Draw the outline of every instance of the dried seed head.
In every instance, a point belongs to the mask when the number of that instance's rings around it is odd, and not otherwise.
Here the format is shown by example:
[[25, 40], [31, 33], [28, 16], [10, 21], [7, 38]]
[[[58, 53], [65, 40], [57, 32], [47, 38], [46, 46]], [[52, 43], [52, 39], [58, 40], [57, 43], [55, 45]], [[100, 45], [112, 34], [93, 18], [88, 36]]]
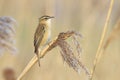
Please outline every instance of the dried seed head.
[[68, 44], [65, 40], [66, 38], [72, 35], [73, 37], [74, 42], [79, 56], [80, 54], [82, 49], [79, 42], [77, 37], [82, 37], [82, 35], [77, 33], [78, 32], [73, 31], [69, 31], [65, 33], [61, 33], [58, 38], [57, 42], [54, 44], [56, 44], [61, 48], [60, 52], [63, 59], [63, 61], [64, 61], [77, 72], [80, 73], [81, 70], [84, 70], [87, 75], [90, 76], [90, 73], [85, 65], [83, 65], [83, 64], [75, 55], [73, 51], [73, 47], [72, 49], [71, 45]]
[[78, 36], [74, 35], [73, 34], [73, 38], [72, 36], [74, 44], [76, 48], [78, 54], [77, 54], [79, 58], [81, 57], [82, 49], [81, 45], [78, 40]]
[[15, 19], [11, 18], [13, 17], [2, 16], [4, 17], [0, 17], [0, 54], [4, 53], [5, 50], [10, 51], [12, 53], [16, 53], [15, 40], [15, 30], [14, 26], [16, 23]]
[[90, 74], [88, 70], [82, 63], [82, 62], [79, 61], [79, 59], [76, 59], [78, 58], [74, 55], [72, 47], [65, 41], [64, 40], [60, 40], [58, 43], [58, 45], [61, 49], [61, 51], [60, 52], [63, 59], [66, 63], [76, 71], [77, 71], [79, 74], [81, 69], [85, 71], [85, 72], [89, 77]]

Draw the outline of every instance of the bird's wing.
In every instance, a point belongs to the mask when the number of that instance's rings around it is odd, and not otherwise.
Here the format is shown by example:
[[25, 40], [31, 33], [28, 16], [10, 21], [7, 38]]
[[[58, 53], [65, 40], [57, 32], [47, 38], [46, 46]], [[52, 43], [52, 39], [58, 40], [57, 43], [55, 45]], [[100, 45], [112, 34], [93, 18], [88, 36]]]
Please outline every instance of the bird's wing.
[[43, 37], [45, 32], [45, 26], [44, 28], [45, 25], [44, 24], [40, 24], [40, 26], [39, 24], [34, 35], [34, 41], [35, 53], [36, 53], [39, 47]]

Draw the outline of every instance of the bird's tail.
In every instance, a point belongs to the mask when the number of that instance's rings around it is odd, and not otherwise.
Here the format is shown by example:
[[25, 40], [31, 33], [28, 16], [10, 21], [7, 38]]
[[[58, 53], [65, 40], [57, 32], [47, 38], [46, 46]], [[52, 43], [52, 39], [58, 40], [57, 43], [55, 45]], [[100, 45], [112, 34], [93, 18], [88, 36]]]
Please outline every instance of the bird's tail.
[[39, 51], [38, 50], [36, 51], [35, 52], [38, 59], [38, 64], [40, 68], [40, 60], [39, 55]]
[[38, 62], [39, 68], [40, 66], [40, 61], [39, 54], [37, 54]]

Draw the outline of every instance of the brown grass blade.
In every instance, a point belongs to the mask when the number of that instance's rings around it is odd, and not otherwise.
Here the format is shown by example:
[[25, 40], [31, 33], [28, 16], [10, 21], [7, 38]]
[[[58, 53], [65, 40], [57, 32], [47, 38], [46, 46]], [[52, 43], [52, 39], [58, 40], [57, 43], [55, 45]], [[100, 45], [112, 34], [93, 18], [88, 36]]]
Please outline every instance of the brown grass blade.
[[106, 50], [110, 43], [113, 43], [111, 42], [120, 37], [119, 34], [120, 36], [120, 21], [119, 19], [116, 23], [115, 27], [114, 27], [106, 41], [100, 53], [101, 53], [98, 58], [98, 62], [99, 62], [102, 55], [103, 54], [104, 54]]
[[116, 23], [115, 27], [114, 27], [109, 36], [104, 45], [103, 49], [106, 50], [106, 49], [112, 41], [119, 37], [120, 37], [119, 34], [120, 36], [120, 21], [119, 19]]

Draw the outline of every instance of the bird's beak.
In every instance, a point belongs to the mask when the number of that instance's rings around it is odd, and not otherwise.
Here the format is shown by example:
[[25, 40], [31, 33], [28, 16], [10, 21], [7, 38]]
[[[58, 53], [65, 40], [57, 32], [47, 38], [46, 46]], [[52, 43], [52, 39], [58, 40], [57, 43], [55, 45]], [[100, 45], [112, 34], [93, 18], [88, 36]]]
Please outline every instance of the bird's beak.
[[53, 16], [49, 17], [52, 18], [56, 18]]

